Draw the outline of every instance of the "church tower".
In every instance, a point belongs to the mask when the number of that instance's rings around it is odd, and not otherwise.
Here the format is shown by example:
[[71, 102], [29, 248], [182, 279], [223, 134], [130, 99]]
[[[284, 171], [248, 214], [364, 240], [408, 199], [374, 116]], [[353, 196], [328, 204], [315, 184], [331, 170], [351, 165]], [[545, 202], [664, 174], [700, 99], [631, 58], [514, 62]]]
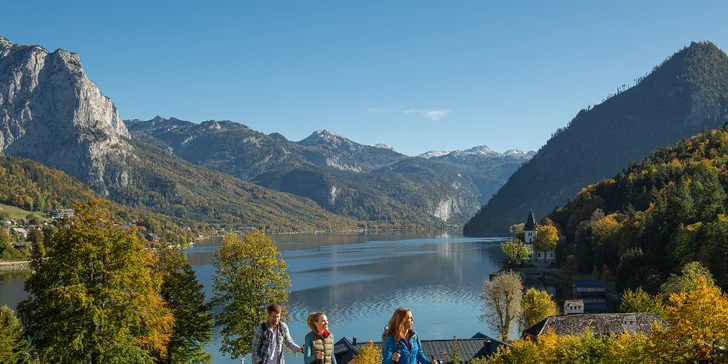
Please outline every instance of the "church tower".
[[536, 221], [535, 216], [532, 210], [530, 210], [529, 215], [525, 223], [524, 230], [524, 241], [526, 245], [530, 248], [533, 253], [530, 260], [534, 260], [535, 252], [533, 244], [535, 239], [537, 231], [536, 230]]

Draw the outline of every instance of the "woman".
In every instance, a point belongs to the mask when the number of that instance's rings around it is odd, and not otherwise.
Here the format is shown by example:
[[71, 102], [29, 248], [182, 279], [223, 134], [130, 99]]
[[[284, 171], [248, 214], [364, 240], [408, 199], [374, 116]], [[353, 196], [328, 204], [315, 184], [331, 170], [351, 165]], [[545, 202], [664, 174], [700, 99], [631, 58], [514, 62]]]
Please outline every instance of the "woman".
[[397, 308], [389, 322], [387, 330], [385, 334], [386, 339], [384, 345], [383, 357], [382, 364], [417, 364], [418, 362], [422, 364], [437, 364], [437, 360], [428, 360], [423, 353], [418, 336], [412, 327], [414, 319], [410, 310], [406, 308]]
[[306, 322], [312, 331], [306, 335], [304, 349], [304, 364], [310, 364], [314, 363], [323, 364], [337, 364], [334, 354], [334, 337], [328, 330], [328, 320], [326, 316], [323, 312], [314, 312], [309, 315]]

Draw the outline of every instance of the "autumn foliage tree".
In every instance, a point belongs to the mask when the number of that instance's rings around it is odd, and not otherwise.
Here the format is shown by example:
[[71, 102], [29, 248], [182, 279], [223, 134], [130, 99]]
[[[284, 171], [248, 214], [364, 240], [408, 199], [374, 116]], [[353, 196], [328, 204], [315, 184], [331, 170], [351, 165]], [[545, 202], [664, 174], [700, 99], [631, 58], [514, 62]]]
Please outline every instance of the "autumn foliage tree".
[[582, 335], [571, 335], [557, 336], [551, 329], [534, 341], [523, 339], [515, 340], [512, 347], [500, 351], [489, 359], [488, 363], [642, 363], [650, 364], [667, 363], [728, 363], [728, 354], [724, 349], [728, 343], [728, 295], [721, 293], [720, 288], [710, 285], [704, 277], [698, 277], [694, 283], [694, 288], [677, 294], [671, 294], [665, 309], [668, 326], [654, 321], [648, 334], [640, 332], [625, 332], [595, 337], [589, 329]]
[[382, 351], [380, 347], [374, 345], [373, 341], [369, 340], [367, 344], [363, 346], [359, 349], [360, 353], [353, 358], [353, 364], [382, 364]]
[[36, 257], [29, 263], [32, 273], [24, 285], [29, 297], [18, 305], [19, 316], [34, 350], [47, 357], [50, 362], [67, 363], [102, 363], [121, 362], [152, 363], [155, 355], [165, 357], [173, 323], [172, 313], [160, 295], [161, 276], [152, 270], [156, 259], [134, 232], [117, 225], [107, 202], [96, 199], [89, 202], [75, 204], [76, 214], [72, 219], [64, 220], [58, 231], [46, 243], [46, 258]]
[[519, 273], [512, 271], [496, 273], [493, 278], [489, 280], [485, 280], [482, 287], [482, 295], [486, 309], [486, 313], [483, 317], [490, 326], [499, 333], [500, 340], [507, 340], [512, 322], [521, 316], [522, 312], [521, 302], [523, 294], [523, 285]]
[[559, 311], [558, 307], [551, 297], [549, 293], [543, 290], [537, 290], [531, 287], [522, 298], [522, 309], [524, 314], [523, 319], [525, 327], [529, 327], [550, 316], [558, 315]]
[[256, 326], [267, 319], [266, 307], [271, 304], [285, 305], [288, 298], [290, 283], [286, 262], [282, 258], [273, 241], [269, 236], [262, 232], [255, 230], [243, 238], [233, 234], [227, 236], [214, 254], [214, 264], [216, 271], [213, 280], [214, 304], [222, 310], [216, 317], [216, 326], [221, 327], [222, 343], [222, 352], [231, 354], [232, 359], [248, 354]]
[[547, 224], [537, 226], [537, 231], [535, 240], [534, 245], [537, 250], [544, 251], [548, 251], [553, 250], [556, 246], [559, 240], [559, 234], [558, 230], [555, 225]]
[[698, 277], [692, 290], [670, 295], [667, 310], [669, 328], [657, 330], [651, 337], [655, 343], [654, 349], [651, 353], [655, 358], [659, 358], [664, 361], [676, 360], [682, 362], [717, 362], [716, 355], [722, 355], [722, 362], [728, 361], [726, 353], [715, 349], [728, 346], [728, 295], [721, 293], [720, 288], [710, 285], [704, 277]]

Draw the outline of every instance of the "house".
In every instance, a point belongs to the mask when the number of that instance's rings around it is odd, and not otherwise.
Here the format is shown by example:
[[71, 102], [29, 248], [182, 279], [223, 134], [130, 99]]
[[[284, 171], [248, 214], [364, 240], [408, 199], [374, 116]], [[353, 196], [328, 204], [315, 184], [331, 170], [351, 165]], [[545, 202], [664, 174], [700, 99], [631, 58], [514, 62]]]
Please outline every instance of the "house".
[[[462, 361], [466, 362], [478, 357], [486, 357], [496, 352], [501, 346], [507, 346], [507, 344], [487, 336], [481, 333], [478, 333], [470, 339], [456, 339], [459, 346], [459, 355]], [[437, 359], [439, 363], [446, 364], [452, 364], [451, 358], [453, 345], [455, 344], [455, 339], [448, 340], [420, 340], [425, 356], [431, 359]], [[335, 343], [334, 350], [335, 356], [338, 364], [347, 364], [357, 355], [361, 353], [361, 347], [368, 344], [368, 340], [363, 342], [357, 342], [356, 337], [350, 340], [344, 337]], [[381, 342], [375, 342], [374, 345], [381, 348]]]
[[15, 225], [16, 223], [15, 221], [9, 218], [3, 218], [1, 219], [0, 220], [0, 224], [1, 224], [7, 227]]
[[607, 309], [606, 282], [602, 280], [575, 280], [572, 286], [573, 290], [573, 295], [575, 299], [581, 299], [584, 304], [584, 309], [587, 311], [604, 311]]
[[12, 228], [10, 229], [11, 233], [12, 233], [24, 239], [27, 238], [28, 233], [26, 229], [22, 228]]
[[564, 315], [577, 314], [583, 314], [584, 312], [584, 304], [583, 300], [579, 299], [580, 300], [566, 300], [564, 304]]
[[26, 242], [18, 242], [14, 244], [14, 248], [19, 250], [22, 249], [29, 248], [27, 249], [32, 249], [32, 243], [28, 241], [24, 241]]
[[50, 209], [45, 211], [48, 218], [56, 219], [67, 218], [72, 218], [75, 214], [75, 210], [71, 209]]
[[667, 325], [667, 323], [654, 313], [603, 313], [599, 314], [577, 314], [561, 316], [552, 316], [545, 319], [528, 328], [522, 332], [522, 338], [536, 339], [552, 329], [557, 336], [570, 335], [583, 335], [588, 327], [595, 336], [614, 334], [625, 332], [639, 332], [647, 334], [651, 331], [652, 325], [656, 322], [661, 325]]
[[537, 233], [537, 226], [535, 216], [531, 209], [524, 226], [524, 242], [531, 250], [533, 252], [529, 262], [534, 263], [540, 263], [544, 265], [550, 264], [555, 258], [555, 250], [542, 251], [536, 249], [534, 243]]

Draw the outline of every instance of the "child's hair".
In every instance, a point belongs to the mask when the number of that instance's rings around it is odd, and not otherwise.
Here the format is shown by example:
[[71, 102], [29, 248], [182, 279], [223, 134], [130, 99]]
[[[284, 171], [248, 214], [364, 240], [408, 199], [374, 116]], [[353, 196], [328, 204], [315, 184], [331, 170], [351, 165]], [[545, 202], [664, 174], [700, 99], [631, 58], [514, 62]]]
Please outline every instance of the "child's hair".
[[324, 313], [322, 312], [314, 312], [310, 314], [309, 315], [306, 321], [311, 330], [316, 331], [315, 321], [316, 323]]

